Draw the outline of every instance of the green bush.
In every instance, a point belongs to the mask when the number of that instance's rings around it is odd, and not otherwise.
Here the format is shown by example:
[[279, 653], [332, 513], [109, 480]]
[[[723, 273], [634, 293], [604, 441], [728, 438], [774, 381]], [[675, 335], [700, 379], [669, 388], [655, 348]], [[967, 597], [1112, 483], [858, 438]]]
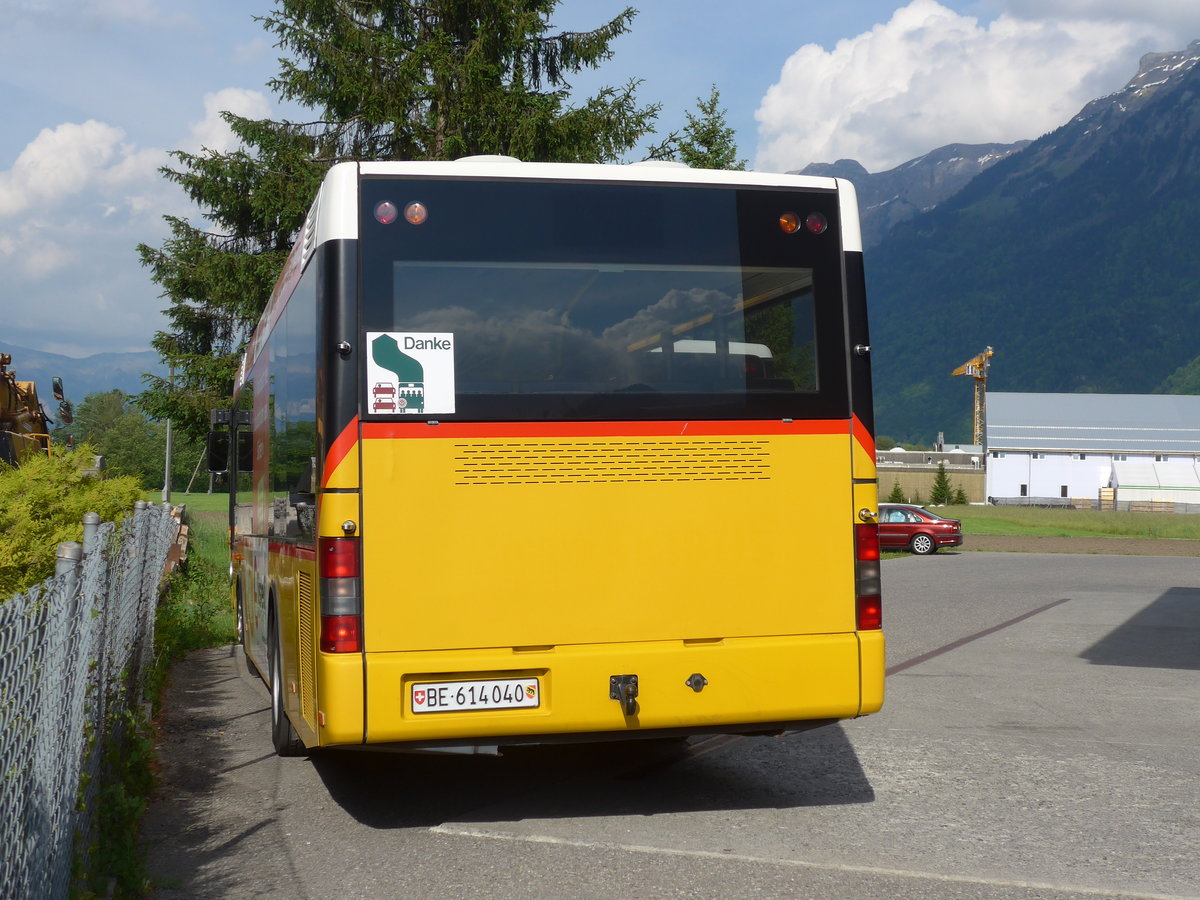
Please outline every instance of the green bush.
[[119, 521], [132, 514], [135, 502], [142, 497], [138, 480], [128, 477], [103, 479], [87, 473], [93, 462], [94, 450], [85, 446], [72, 452], [32, 458], [18, 468], [0, 465], [0, 600], [27, 589], [52, 575], [55, 567], [55, 553], [59, 542], [82, 540], [82, 520], [85, 513], [95, 512], [105, 521]]

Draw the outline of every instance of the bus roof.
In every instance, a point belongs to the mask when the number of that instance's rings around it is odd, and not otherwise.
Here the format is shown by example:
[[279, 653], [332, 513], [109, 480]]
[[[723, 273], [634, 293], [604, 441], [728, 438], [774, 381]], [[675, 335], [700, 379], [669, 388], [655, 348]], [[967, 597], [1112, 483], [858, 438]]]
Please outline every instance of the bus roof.
[[626, 164], [555, 163], [525, 162], [507, 156], [471, 156], [452, 161], [382, 161], [338, 164], [358, 167], [362, 175], [400, 175], [497, 178], [518, 178], [659, 183], [682, 183], [772, 187], [781, 186], [831, 190], [839, 189], [833, 177], [761, 172], [706, 169], [695, 169], [680, 163], [668, 161], [648, 161]]
[[[321, 189], [322, 199], [331, 196], [356, 196], [357, 176], [397, 176], [467, 178], [490, 180], [512, 180], [516, 179], [725, 186], [753, 188], [786, 188], [833, 191], [838, 193], [841, 216], [843, 251], [862, 251], [855, 185], [845, 179], [822, 176], [794, 175], [782, 173], [702, 169], [694, 169], [680, 163], [657, 161], [622, 164], [555, 163], [525, 162], [506, 156], [472, 156], [453, 161], [372, 161], [339, 163], [330, 168]], [[322, 206], [313, 246], [332, 239], [353, 239], [358, 237], [357, 210], [350, 204], [318, 204]]]

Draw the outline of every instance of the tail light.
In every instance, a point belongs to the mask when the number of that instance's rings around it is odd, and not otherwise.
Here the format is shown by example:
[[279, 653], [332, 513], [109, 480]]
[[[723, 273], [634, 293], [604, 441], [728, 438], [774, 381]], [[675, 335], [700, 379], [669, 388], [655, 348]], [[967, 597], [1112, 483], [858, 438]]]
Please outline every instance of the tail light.
[[880, 554], [878, 532], [878, 525], [873, 523], [855, 525], [856, 625], [858, 631], [882, 629]]
[[361, 646], [361, 637], [359, 631], [362, 617], [358, 615], [322, 615], [320, 643], [321, 650], [329, 653], [360, 652]]
[[360, 539], [352, 537], [318, 538], [318, 565], [321, 588], [321, 621], [320, 650], [330, 653], [357, 653], [363, 650], [362, 633], [361, 550]]

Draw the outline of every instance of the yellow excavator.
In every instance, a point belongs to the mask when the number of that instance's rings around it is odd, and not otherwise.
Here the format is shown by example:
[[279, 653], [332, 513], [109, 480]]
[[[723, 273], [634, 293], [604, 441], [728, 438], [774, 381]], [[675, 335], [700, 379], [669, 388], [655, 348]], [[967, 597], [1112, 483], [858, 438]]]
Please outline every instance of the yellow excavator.
[[[33, 455], [50, 452], [51, 443], [49, 429], [51, 422], [38, 399], [35, 381], [18, 381], [9, 367], [13, 361], [10, 354], [0, 353], [0, 462], [16, 467]], [[53, 381], [53, 393], [59, 401], [58, 418], [64, 425], [74, 420], [71, 405], [65, 398], [61, 379], [56, 377]]]
[[986, 349], [951, 372], [952, 376], [966, 375], [975, 379], [974, 403], [974, 426], [972, 443], [979, 446], [983, 445], [986, 407], [986, 384], [993, 348], [989, 345]]

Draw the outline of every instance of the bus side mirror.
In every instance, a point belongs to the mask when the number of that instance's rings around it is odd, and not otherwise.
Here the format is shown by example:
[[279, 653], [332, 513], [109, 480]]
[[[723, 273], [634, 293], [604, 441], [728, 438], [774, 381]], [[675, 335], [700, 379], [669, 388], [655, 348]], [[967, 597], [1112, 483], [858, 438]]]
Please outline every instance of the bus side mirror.
[[215, 430], [208, 433], [206, 441], [206, 450], [208, 471], [213, 474], [227, 474], [229, 470], [229, 430]]
[[[206, 450], [208, 471], [213, 474], [228, 474], [230, 470], [230, 447], [229, 430], [222, 429], [210, 431], [206, 440]], [[251, 432], [239, 430], [236, 434], [237, 468], [240, 473], [250, 473], [253, 468], [253, 437]]]
[[55, 398], [60, 401], [65, 401], [65, 393], [62, 378], [56, 376], [52, 378], [52, 392]]
[[238, 472], [249, 473], [253, 470], [253, 433], [247, 430], [238, 430], [237, 435], [237, 456]]

